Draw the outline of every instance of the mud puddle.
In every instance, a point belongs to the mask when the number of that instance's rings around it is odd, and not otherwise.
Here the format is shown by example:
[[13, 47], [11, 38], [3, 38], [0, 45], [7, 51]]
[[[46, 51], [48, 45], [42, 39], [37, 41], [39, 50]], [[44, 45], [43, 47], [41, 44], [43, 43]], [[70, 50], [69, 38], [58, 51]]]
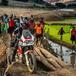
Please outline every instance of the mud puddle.
[[54, 52], [56, 53], [58, 57], [62, 59], [64, 62], [65, 63], [67, 64], [65, 65], [71, 64], [71, 58], [73, 52], [75, 56], [75, 65], [76, 63], [76, 54], [75, 50], [72, 50], [68, 48], [58, 44], [53, 42], [49, 40], [48, 41], [49, 43]]

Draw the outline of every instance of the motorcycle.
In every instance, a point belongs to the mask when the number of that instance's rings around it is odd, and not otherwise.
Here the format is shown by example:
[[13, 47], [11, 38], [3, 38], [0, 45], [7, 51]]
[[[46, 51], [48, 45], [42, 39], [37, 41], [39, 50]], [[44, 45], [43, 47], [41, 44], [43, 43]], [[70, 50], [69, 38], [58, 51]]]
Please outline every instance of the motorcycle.
[[24, 65], [25, 63], [27, 67], [29, 71], [30, 72], [35, 72], [36, 70], [36, 60], [34, 55], [33, 52], [34, 48], [33, 50], [34, 43], [34, 39], [35, 39], [33, 35], [31, 34], [29, 30], [23, 30], [22, 35], [18, 41], [17, 53], [16, 54], [15, 58], [16, 62], [18, 59], [19, 61], [24, 63]]

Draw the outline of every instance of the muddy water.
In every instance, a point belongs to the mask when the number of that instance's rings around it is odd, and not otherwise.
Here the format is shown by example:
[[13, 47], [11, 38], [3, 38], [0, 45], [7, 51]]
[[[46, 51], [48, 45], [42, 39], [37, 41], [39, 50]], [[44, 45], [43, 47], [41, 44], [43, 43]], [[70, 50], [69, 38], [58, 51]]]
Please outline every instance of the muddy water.
[[[61, 45], [55, 43], [49, 40], [48, 41], [51, 47], [57, 55], [57, 56], [63, 60], [66, 64], [66, 65], [71, 64], [71, 62], [72, 52], [76, 53], [75, 51]], [[75, 57], [75, 65], [76, 63], [76, 55], [74, 55]]]

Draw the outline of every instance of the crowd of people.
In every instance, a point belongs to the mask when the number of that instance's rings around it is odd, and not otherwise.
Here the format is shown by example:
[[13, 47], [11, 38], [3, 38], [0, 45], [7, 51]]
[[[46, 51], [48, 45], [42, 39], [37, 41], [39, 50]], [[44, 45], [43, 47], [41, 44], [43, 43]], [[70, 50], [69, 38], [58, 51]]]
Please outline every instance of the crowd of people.
[[[36, 46], [39, 40], [41, 43], [43, 38], [44, 27], [45, 23], [44, 18], [41, 17], [38, 23], [36, 23], [36, 22], [33, 15], [32, 15], [29, 17], [22, 17], [24, 16], [16, 17], [18, 16], [11, 14], [9, 17], [7, 14], [3, 14], [5, 15], [1, 16], [0, 23], [0, 35], [1, 33], [4, 34], [9, 34], [12, 42], [13, 35], [18, 35], [19, 37], [20, 38], [22, 34], [22, 31], [26, 29], [28, 29], [31, 33], [31, 34], [35, 36], [36, 40]], [[71, 30], [71, 38], [70, 38], [72, 42], [73, 43], [71, 44], [76, 43], [76, 30], [74, 26]], [[63, 27], [62, 26], [58, 33], [60, 36], [61, 41], [63, 38], [64, 33], [66, 33]], [[15, 56], [17, 50], [18, 49], [14, 50], [13, 56], [12, 60], [13, 58], [12, 62], [13, 60], [14, 62]], [[48, 34], [46, 35], [49, 35], [49, 28], [48, 30]], [[46, 45], [48, 43], [45, 43], [45, 47]]]
[[11, 14], [9, 17], [7, 14], [3, 14], [5, 15], [1, 16], [0, 29], [0, 33], [9, 33], [12, 41], [13, 34], [17, 34], [17, 33], [21, 35], [23, 29], [29, 29], [32, 34], [35, 35], [36, 39], [36, 44], [38, 41], [38, 40], [42, 38], [43, 34], [44, 23], [44, 19], [41, 17], [39, 21], [39, 23], [36, 23], [35, 19], [34, 18], [32, 14], [30, 17], [22, 17], [24, 16], [16, 17], [18, 16]]
[[[17, 16], [12, 14], [9, 16], [6, 14], [5, 14], [1, 16], [0, 23], [0, 34], [6, 34], [4, 35], [9, 34], [10, 38], [11, 41], [10, 42], [11, 46], [10, 44], [10, 47], [12, 47], [16, 48], [14, 49], [12, 55], [10, 55], [11, 53], [11, 49], [9, 52], [8, 50], [7, 57], [7, 61], [8, 65], [11, 64], [9, 61], [14, 62], [15, 61], [15, 57], [17, 50], [17, 46], [18, 48], [17, 44], [18, 45], [17, 41], [16, 37], [20, 38], [22, 35], [23, 30], [29, 30], [34, 37], [35, 35], [36, 44], [36, 46], [38, 42], [40, 39], [40, 43], [42, 40], [41, 40], [43, 37], [43, 30], [45, 22], [44, 24], [44, 18], [41, 17], [38, 22], [36, 22], [32, 14], [30, 17], [22, 17], [24, 16], [17, 17]], [[12, 42], [13, 41], [13, 37], [15, 41], [14, 40], [14, 45]], [[12, 59], [9, 58], [10, 56], [11, 58]], [[13, 44], [13, 46], [12, 45]]]
[[[0, 23], [0, 33], [9, 33], [12, 41], [12, 37], [14, 33], [15, 34], [19, 33], [21, 35], [23, 29], [29, 29], [32, 34], [35, 35], [36, 39], [36, 44], [40, 38], [41, 42], [43, 40], [41, 40], [43, 36], [43, 29], [45, 24], [44, 20], [45, 19], [41, 17], [38, 24], [37, 22], [36, 24], [36, 22], [33, 15], [29, 16], [31, 17], [25, 17], [21, 16], [19, 17], [15, 17], [17, 16], [12, 14], [9, 16], [6, 14], [5, 14], [1, 16]], [[73, 45], [74, 41], [76, 44], [76, 30], [74, 26], [71, 31], [71, 38], [70, 38], [72, 42]], [[60, 33], [60, 38], [62, 41], [63, 37], [63, 34], [66, 33], [63, 27], [62, 26], [58, 33], [59, 35]]]
[[[12, 37], [14, 33], [15, 34], [19, 33], [21, 35], [23, 29], [29, 29], [32, 34], [35, 35], [36, 39], [36, 44], [40, 38], [41, 42], [42, 41], [41, 38], [42, 40], [43, 34], [43, 29], [45, 24], [44, 20], [45, 19], [41, 17], [38, 24], [37, 22], [36, 24], [36, 22], [33, 15], [32, 15], [29, 17], [22, 17], [24, 16], [17, 17], [17, 16], [12, 14], [9, 16], [6, 14], [5, 14], [1, 16], [0, 23], [0, 33], [9, 33], [12, 41]], [[70, 38], [72, 42], [73, 45], [74, 41], [76, 44], [76, 30], [74, 26], [73, 29], [71, 31], [71, 38]], [[58, 33], [59, 35], [60, 33], [60, 38], [62, 41], [63, 37], [63, 34], [66, 33], [63, 27], [62, 26]]]

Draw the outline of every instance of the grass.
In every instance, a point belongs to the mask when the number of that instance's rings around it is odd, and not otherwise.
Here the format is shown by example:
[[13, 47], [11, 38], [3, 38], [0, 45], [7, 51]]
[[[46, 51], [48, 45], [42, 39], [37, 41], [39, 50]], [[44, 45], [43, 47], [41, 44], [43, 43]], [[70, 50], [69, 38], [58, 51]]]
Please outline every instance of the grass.
[[60, 28], [63, 27], [65, 31], [65, 34], [63, 36], [63, 41], [71, 44], [70, 36], [71, 37], [70, 31], [72, 28], [73, 27], [68, 25], [66, 26], [54, 25], [45, 25], [45, 28], [44, 29], [46, 33], [49, 33], [50, 37], [53, 37], [59, 40], [60, 40], [60, 35], [58, 33]]

